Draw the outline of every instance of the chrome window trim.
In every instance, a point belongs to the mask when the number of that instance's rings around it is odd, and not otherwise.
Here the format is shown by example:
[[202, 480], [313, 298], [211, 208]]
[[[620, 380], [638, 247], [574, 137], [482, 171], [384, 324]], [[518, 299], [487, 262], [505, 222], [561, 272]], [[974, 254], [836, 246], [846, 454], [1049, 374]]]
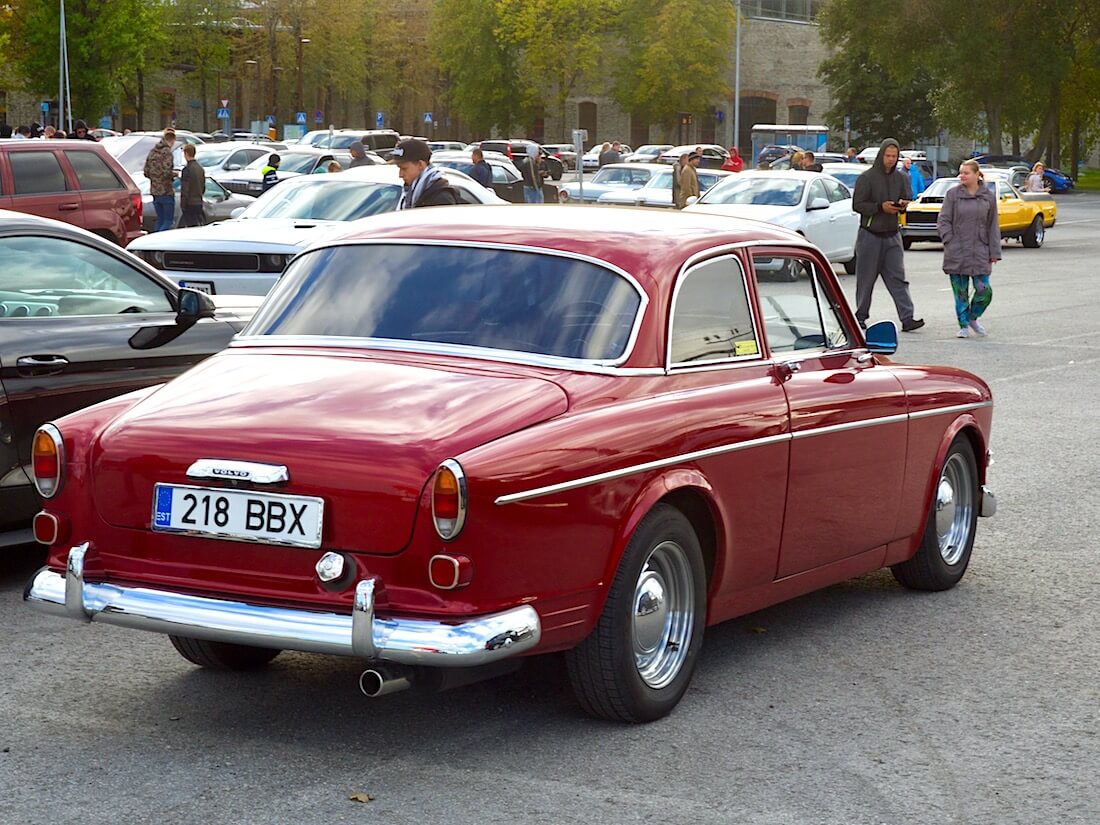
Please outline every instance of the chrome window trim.
[[[509, 251], [548, 255], [584, 262], [611, 272], [625, 279], [634, 289], [640, 299], [630, 334], [621, 355], [614, 359], [575, 359], [526, 353], [522, 355], [539, 359], [542, 365], [557, 369], [574, 369], [578, 366], [587, 367], [617, 367], [629, 360], [633, 353], [650, 300], [649, 295], [637, 279], [625, 270], [605, 260], [580, 253], [552, 248], [502, 242], [401, 238], [397, 239], [337, 239], [309, 248], [295, 257], [294, 262], [327, 249], [346, 246], [433, 246], [470, 248], [497, 251]], [[484, 352], [499, 352], [515, 356], [521, 354], [514, 351], [474, 347], [461, 347], [468, 357], [485, 358]], [[362, 341], [389, 341], [396, 344], [400, 339], [375, 339], [350, 337], [346, 340]], [[280, 338], [284, 336], [250, 335], [242, 340]], [[448, 348], [443, 354], [450, 354], [450, 348], [460, 345], [448, 345], [431, 342], [433, 347]], [[299, 339], [311, 339], [315, 336], [292, 336]], [[389, 349], [413, 349], [390, 345]], [[517, 360], [514, 358], [494, 358], [489, 360]], [[527, 358], [523, 363], [531, 363]], [[415, 342], [399, 342], [411, 344]]]
[[900, 414], [808, 429], [793, 433], [789, 432], [705, 449], [647, 462], [551, 485], [500, 496], [495, 499], [495, 505], [504, 505], [566, 491], [651, 470], [722, 454], [831, 433], [860, 429], [950, 413], [958, 413], [992, 406], [993, 401], [983, 401]]
[[[665, 363], [667, 372], [680, 371], [692, 367], [737, 364], [750, 361], [763, 361], [763, 350], [761, 346], [760, 330], [753, 300], [748, 285], [748, 274], [740, 258], [734, 250], [722, 251], [707, 250], [706, 252], [694, 254], [682, 265], [677, 275], [671, 301], [666, 327]], [[673, 341], [673, 331], [678, 300], [682, 286], [695, 270], [708, 264], [722, 261], [730, 258], [736, 262], [750, 316], [757, 352], [751, 355], [718, 357], [701, 361], [673, 362], [671, 350]]]

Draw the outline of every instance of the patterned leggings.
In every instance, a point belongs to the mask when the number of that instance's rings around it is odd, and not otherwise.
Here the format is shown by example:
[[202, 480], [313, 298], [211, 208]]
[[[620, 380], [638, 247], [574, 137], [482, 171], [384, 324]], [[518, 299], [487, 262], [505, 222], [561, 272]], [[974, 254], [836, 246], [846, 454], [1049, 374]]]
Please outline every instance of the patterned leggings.
[[[949, 276], [954, 296], [956, 313], [960, 327], [966, 327], [970, 321], [979, 319], [991, 302], [992, 294], [989, 275], [979, 275], [973, 276], [953, 274]], [[972, 277], [974, 282], [974, 291], [972, 297], [970, 293], [970, 281]]]

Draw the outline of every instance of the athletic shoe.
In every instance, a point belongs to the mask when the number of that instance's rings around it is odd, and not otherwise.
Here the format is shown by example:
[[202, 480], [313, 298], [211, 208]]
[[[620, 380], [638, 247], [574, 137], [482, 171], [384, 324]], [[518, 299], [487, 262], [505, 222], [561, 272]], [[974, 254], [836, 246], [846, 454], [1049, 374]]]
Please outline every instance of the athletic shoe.
[[958, 338], [966, 338], [970, 337], [970, 331], [968, 327], [963, 327], [958, 330], [957, 334], [956, 334]]
[[977, 335], [981, 336], [985, 336], [987, 332], [983, 325], [976, 319], [969, 321], [969, 328], [973, 330]]
[[925, 325], [925, 321], [922, 319], [911, 318], [907, 320], [903, 320], [902, 325], [902, 331], [907, 332], [911, 332], [920, 329]]

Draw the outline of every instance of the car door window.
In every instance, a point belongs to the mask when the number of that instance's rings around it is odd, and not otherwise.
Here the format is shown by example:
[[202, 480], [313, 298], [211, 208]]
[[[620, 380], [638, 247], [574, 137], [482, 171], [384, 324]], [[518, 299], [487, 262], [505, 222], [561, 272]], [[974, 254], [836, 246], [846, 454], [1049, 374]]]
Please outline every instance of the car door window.
[[811, 182], [809, 189], [807, 204], [812, 205], [816, 199], [823, 199], [828, 200], [824, 185], [822, 180], [818, 179]]
[[505, 184], [513, 182], [503, 166], [491, 166], [492, 178], [493, 183], [500, 183]]
[[772, 353], [812, 349], [834, 349], [849, 346], [849, 340], [834, 298], [823, 285], [814, 261], [808, 257], [796, 255], [769, 255], [760, 253], [752, 256], [757, 278], [764, 327]]
[[226, 192], [217, 182], [210, 178], [205, 179], [204, 198], [213, 201], [224, 201], [227, 196]]
[[65, 154], [73, 168], [82, 191], [109, 190], [123, 189], [123, 185], [104, 160], [92, 151], [67, 150]]
[[68, 239], [38, 236], [0, 237], [0, 255], [6, 264], [0, 271], [0, 317], [113, 315], [125, 312], [171, 312], [173, 308], [164, 287], [144, 273], [103, 251]]
[[830, 203], [838, 203], [850, 199], [851, 195], [845, 186], [835, 181], [826, 179], [822, 181], [825, 188]]
[[759, 357], [760, 350], [747, 295], [744, 273], [737, 257], [728, 256], [700, 263], [686, 272], [678, 283], [673, 305], [669, 349], [669, 366], [690, 366], [705, 363], [731, 361]]
[[55, 154], [50, 151], [26, 151], [24, 152], [11, 152], [8, 156], [11, 164], [14, 181], [14, 195], [22, 195], [51, 194], [66, 191], [68, 187], [63, 171]]
[[240, 150], [231, 154], [227, 160], [225, 166], [226, 169], [232, 169], [236, 167], [244, 168], [255, 156], [244, 150]]

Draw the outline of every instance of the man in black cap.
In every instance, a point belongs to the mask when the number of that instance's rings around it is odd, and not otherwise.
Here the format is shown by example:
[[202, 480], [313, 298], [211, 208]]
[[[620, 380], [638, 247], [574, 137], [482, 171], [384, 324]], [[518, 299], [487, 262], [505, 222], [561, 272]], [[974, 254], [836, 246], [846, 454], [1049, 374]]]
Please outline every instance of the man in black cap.
[[449, 205], [458, 203], [457, 191], [449, 184], [439, 167], [431, 166], [431, 149], [425, 141], [409, 138], [398, 143], [392, 152], [390, 162], [398, 164], [398, 172], [404, 184], [404, 188], [398, 210], [427, 206]]
[[262, 178], [262, 190], [261, 194], [266, 192], [279, 182], [277, 173], [281, 160], [280, 156], [276, 153], [272, 153], [269, 157], [268, 162], [261, 170]]

